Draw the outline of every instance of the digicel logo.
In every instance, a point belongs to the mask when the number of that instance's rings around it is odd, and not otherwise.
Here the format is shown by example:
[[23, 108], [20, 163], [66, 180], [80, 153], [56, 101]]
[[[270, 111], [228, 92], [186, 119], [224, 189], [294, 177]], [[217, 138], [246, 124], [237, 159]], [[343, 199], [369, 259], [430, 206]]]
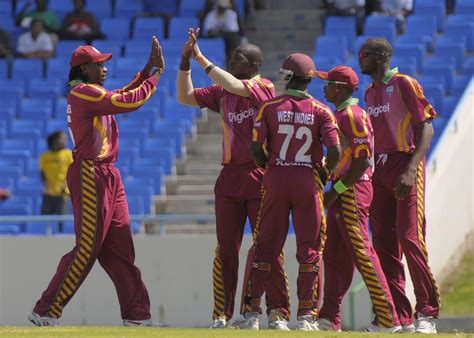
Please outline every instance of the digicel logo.
[[390, 103], [385, 104], [387, 105], [382, 105], [374, 107], [371, 107], [373, 106], [368, 107], [367, 111], [370, 116], [377, 117], [379, 114], [389, 112], [390, 110]]
[[239, 124], [243, 122], [243, 120], [254, 115], [254, 111], [253, 108], [249, 108], [248, 110], [241, 111], [240, 113], [230, 112], [228, 113], [228, 117], [230, 122], [235, 122], [239, 123]]

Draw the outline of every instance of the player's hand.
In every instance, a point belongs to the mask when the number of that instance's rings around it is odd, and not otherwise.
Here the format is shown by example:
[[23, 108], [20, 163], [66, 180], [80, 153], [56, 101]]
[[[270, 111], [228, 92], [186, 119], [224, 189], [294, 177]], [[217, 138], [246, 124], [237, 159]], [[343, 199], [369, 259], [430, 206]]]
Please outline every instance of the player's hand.
[[200, 50], [197, 42], [200, 30], [199, 28], [193, 29], [194, 28], [190, 28], [188, 32], [188, 40], [192, 47], [192, 54], [193, 58], [196, 58], [197, 55], [201, 54], [201, 52]]
[[189, 38], [185, 43], [183, 47], [182, 54], [182, 58], [186, 60], [190, 60], [193, 55], [193, 43]]
[[408, 194], [412, 188], [413, 185], [415, 181], [416, 173], [416, 169], [412, 169], [408, 168], [401, 174], [397, 180], [394, 191], [395, 197], [398, 199], [404, 199]]
[[151, 48], [149, 58], [146, 65], [145, 66], [142, 71], [142, 73], [149, 75], [150, 73], [156, 62], [156, 59], [158, 47], [158, 41], [156, 37], [154, 36], [153, 35]]
[[316, 171], [324, 187], [327, 184], [329, 177], [330, 174], [328, 170], [325, 166], [320, 166], [322, 167], [317, 170]]
[[337, 192], [333, 189], [332, 189], [329, 191], [324, 193], [324, 197], [323, 202], [324, 207], [327, 208], [339, 198], [339, 196]]
[[158, 39], [155, 37], [154, 38], [156, 41], [155, 63], [154, 66], [159, 70], [161, 70], [161, 74], [165, 69], [165, 60], [163, 55], [161, 46], [159, 43]]

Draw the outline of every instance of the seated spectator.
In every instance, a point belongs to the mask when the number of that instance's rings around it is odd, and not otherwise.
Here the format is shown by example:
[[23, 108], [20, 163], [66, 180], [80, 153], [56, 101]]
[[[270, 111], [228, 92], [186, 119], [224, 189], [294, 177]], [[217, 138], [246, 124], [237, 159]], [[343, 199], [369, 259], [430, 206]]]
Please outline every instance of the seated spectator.
[[0, 188], [0, 201], [8, 199], [11, 195], [10, 191], [9, 190]]
[[224, 38], [226, 47], [226, 54], [229, 55], [241, 42], [241, 36], [237, 12], [231, 8], [232, 5], [230, 0], [217, 0], [217, 8], [216, 8], [209, 12], [204, 20], [203, 27], [203, 34], [207, 37], [220, 37]]
[[31, 23], [30, 31], [26, 32], [19, 36], [17, 46], [17, 52], [19, 56], [27, 58], [39, 58], [46, 59], [51, 58], [54, 54], [54, 50], [53, 41], [51, 37], [48, 33], [44, 32], [43, 22], [35, 18]]
[[413, 6], [413, 0], [378, 0], [376, 7], [376, 13], [382, 15], [393, 16], [396, 18], [397, 26], [397, 34], [404, 34], [406, 29], [406, 16], [412, 12]]
[[[60, 130], [49, 135], [47, 141], [49, 149], [40, 156], [39, 167], [44, 185], [43, 199], [41, 209], [41, 215], [58, 215], [67, 214], [68, 210], [69, 192], [67, 185], [66, 177], [68, 169], [73, 160], [71, 150], [66, 148], [67, 141], [67, 137], [65, 133]], [[62, 231], [62, 224], [59, 223], [60, 231]]]
[[178, 15], [178, 0], [162, 0], [158, 1], [154, 0], [142, 0], [143, 2], [145, 12], [140, 16], [158, 16], [163, 18], [165, 25], [165, 37], [168, 38], [169, 34], [169, 22], [172, 17]]
[[327, 5], [328, 9], [327, 14], [329, 15], [344, 16], [355, 16], [357, 24], [357, 33], [358, 35], [362, 34], [366, 11], [365, 10], [366, 0], [327, 0]]
[[16, 21], [16, 25], [27, 28], [31, 26], [31, 22], [34, 18], [42, 21], [44, 25], [46, 32], [51, 33], [56, 33], [59, 28], [59, 21], [57, 15], [53, 12], [47, 10], [47, 0], [36, 0], [36, 9], [27, 13], [27, 9], [32, 5], [32, 1], [26, 2], [24, 6], [20, 11], [17, 17]]
[[11, 58], [12, 56], [13, 46], [12, 37], [10, 33], [4, 30], [0, 29], [0, 58]]
[[100, 32], [98, 23], [95, 16], [91, 13], [84, 10], [86, 4], [86, 0], [73, 0], [75, 10], [67, 14], [63, 22], [59, 35], [61, 39], [70, 40], [86, 40], [89, 44], [93, 40], [103, 38], [103, 36]]

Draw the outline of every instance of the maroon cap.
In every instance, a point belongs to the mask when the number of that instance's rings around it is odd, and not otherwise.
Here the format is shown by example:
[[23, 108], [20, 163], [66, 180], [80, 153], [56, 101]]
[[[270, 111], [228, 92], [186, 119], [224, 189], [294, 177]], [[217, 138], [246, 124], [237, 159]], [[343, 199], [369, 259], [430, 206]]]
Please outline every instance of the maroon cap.
[[283, 62], [280, 72], [285, 74], [298, 76], [305, 78], [311, 78], [315, 76], [316, 72], [316, 68], [313, 60], [308, 56], [304, 54], [300, 53], [293, 53], [288, 56]]
[[73, 67], [90, 62], [102, 62], [108, 60], [112, 58], [112, 53], [105, 53], [103, 54], [96, 49], [96, 48], [92, 46], [87, 45], [85, 46], [80, 46], [76, 48], [71, 57], [70, 62], [70, 66]]
[[324, 72], [320, 71], [316, 72], [317, 76], [322, 79], [331, 81], [335, 81], [341, 84], [345, 84], [348, 87], [354, 90], [357, 89], [359, 83], [359, 79], [357, 75], [351, 67], [343, 66], [337, 66], [333, 68], [328, 72]]

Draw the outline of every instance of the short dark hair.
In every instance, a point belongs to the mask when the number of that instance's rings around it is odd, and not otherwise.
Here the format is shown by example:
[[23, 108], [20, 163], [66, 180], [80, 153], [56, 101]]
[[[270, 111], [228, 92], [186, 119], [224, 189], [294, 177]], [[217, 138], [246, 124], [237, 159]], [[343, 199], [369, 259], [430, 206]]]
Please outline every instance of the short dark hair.
[[61, 135], [65, 134], [65, 132], [63, 131], [58, 130], [48, 135], [47, 140], [48, 148], [51, 149], [54, 143]]
[[81, 69], [80, 65], [73, 67], [70, 68], [69, 77], [69, 82], [75, 80], [80, 80], [84, 82], [88, 82], [89, 80], [89, 79], [86, 73]]
[[382, 54], [389, 59], [392, 57], [393, 53], [393, 48], [389, 42], [386, 39], [382, 38], [368, 38], [363, 44], [361, 48], [362, 49], [364, 48], [371, 52], [374, 52]]

